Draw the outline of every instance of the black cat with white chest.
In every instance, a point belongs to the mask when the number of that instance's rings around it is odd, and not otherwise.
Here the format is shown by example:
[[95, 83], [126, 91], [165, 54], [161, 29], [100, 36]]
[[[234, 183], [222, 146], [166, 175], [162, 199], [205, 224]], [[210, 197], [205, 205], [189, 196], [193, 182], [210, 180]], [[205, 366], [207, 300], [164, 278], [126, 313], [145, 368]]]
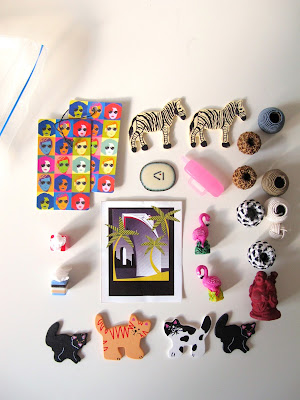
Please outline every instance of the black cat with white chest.
[[224, 313], [219, 319], [216, 324], [215, 329], [215, 336], [221, 339], [221, 341], [223, 344], [223, 348], [224, 352], [229, 353], [236, 349], [240, 349], [241, 351], [245, 353], [249, 351], [249, 348], [246, 344], [247, 340], [255, 333], [256, 322], [243, 324], [241, 326], [233, 325], [226, 325], [228, 321], [228, 313]]

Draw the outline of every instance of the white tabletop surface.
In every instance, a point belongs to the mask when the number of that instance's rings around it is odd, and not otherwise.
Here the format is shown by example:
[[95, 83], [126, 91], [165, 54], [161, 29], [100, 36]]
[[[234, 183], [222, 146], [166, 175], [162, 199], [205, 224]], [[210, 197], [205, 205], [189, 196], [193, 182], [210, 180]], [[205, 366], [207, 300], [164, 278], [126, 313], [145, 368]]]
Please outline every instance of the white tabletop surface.
[[[1, 164], [1, 308], [0, 398], [5, 399], [145, 399], [219, 398], [226, 399], [299, 399], [299, 228], [300, 216], [299, 201], [299, 22], [300, 6], [298, 1], [177, 1], [98, 1], [12, 1], [0, 3], [0, 34], [31, 38], [47, 47], [47, 60], [37, 89], [9, 151], [0, 142]], [[182, 200], [184, 216], [183, 237], [183, 299], [181, 303], [165, 304], [100, 304], [101, 200]], [[60, 117], [72, 98], [100, 100], [119, 100], [124, 105], [115, 189], [114, 195], [92, 194], [92, 209], [87, 212], [41, 212], [35, 208], [37, 119], [48, 117]], [[197, 326], [208, 312], [214, 323], [225, 312], [230, 312], [230, 323], [249, 322], [250, 301], [248, 291], [256, 272], [246, 260], [247, 247], [259, 239], [268, 239], [277, 251], [277, 259], [271, 270], [278, 271], [277, 288], [281, 319], [271, 322], [258, 322], [256, 334], [248, 341], [250, 350], [246, 355], [238, 350], [226, 355], [212, 330], [207, 339], [207, 351], [202, 359], [192, 359], [187, 353], [178, 361], [166, 357], [170, 342], [163, 332], [163, 321], [178, 317]], [[268, 197], [261, 188], [261, 176], [272, 167], [282, 169], [289, 176], [290, 186], [284, 197], [291, 205], [287, 236], [281, 242], [268, 238], [268, 224], [265, 220], [256, 228], [246, 229], [236, 221], [235, 209], [243, 200], [252, 198], [264, 202]], [[142, 318], [150, 318], [154, 328], [142, 344], [147, 356], [140, 362], [125, 357], [118, 363], [103, 360], [101, 339], [94, 326], [95, 315], [100, 311], [106, 313], [110, 324], [125, 322], [132, 311]], [[171, 134], [172, 150], [162, 149], [162, 133], [147, 134], [150, 150], [133, 154], [128, 145], [128, 129], [131, 119], [139, 112], [149, 109], [160, 109], [167, 101], [182, 97], [188, 116], [186, 121], [176, 120]], [[207, 135], [209, 147], [191, 149], [189, 142], [189, 125], [193, 114], [199, 109], [212, 106], [222, 108], [228, 101], [243, 98], [248, 116], [246, 122], [236, 119], [230, 133], [231, 148], [221, 148], [220, 133], [210, 131]], [[77, 366], [68, 360], [60, 364], [53, 361], [53, 352], [45, 344], [45, 335], [49, 326], [57, 320], [63, 321], [62, 332], [88, 331], [91, 339], [82, 351], [83, 359]], [[194, 159], [222, 171], [226, 190], [219, 198], [197, 196], [189, 186], [180, 159], [187, 153]], [[170, 161], [175, 167], [178, 177], [177, 185], [160, 195], [146, 191], [139, 182], [139, 170], [149, 161]], [[195, 256], [191, 233], [197, 226], [198, 214], [208, 211], [211, 215], [210, 240], [213, 247], [210, 256]], [[207, 292], [195, 275], [195, 267], [201, 262], [222, 279], [225, 299], [217, 304], [208, 301]], [[282, 109], [286, 117], [285, 127], [277, 135], [267, 135], [258, 128], [257, 118], [260, 111], [270, 105]], [[50, 283], [53, 272], [62, 264], [72, 264], [71, 288], [65, 297], [50, 296]], [[231, 182], [232, 171], [244, 164], [252, 166], [258, 174], [257, 183], [248, 191], [238, 190]], [[256, 155], [248, 156], [238, 151], [236, 143], [240, 133], [253, 130], [262, 136], [262, 148]], [[69, 235], [73, 246], [65, 253], [54, 253], [49, 251], [49, 236], [56, 231]]]

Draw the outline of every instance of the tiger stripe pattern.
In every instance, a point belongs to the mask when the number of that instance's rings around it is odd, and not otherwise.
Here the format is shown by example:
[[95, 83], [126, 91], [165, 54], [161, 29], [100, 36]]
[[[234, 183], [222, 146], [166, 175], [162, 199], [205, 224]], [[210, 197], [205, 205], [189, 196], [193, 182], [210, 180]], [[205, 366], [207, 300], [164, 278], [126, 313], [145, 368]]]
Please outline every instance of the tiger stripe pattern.
[[223, 109], [219, 110], [215, 109], [206, 109], [200, 110], [195, 114], [193, 119], [190, 125], [190, 132], [191, 146], [194, 147], [196, 146], [196, 138], [198, 134], [199, 136], [200, 143], [202, 147], [207, 147], [207, 141], [206, 141], [203, 133], [204, 129], [222, 129], [223, 133], [222, 140], [222, 147], [230, 147], [229, 138], [229, 131], [235, 117], [240, 117], [244, 122], [246, 119], [246, 112], [241, 100], [232, 101], [226, 105]]
[[151, 326], [151, 321], [139, 321], [136, 316], [132, 314], [130, 317], [128, 325], [120, 325], [109, 328], [109, 329], [105, 327], [102, 316], [99, 313], [96, 317], [95, 322], [96, 328], [103, 338], [103, 350], [105, 359], [114, 360], [120, 360], [122, 356], [119, 350], [120, 347], [123, 347], [127, 356], [134, 359], [139, 359], [143, 358], [144, 354], [143, 350], [140, 347], [140, 340], [145, 337], [146, 337], [150, 330]]
[[148, 146], [145, 141], [144, 136], [145, 132], [163, 131], [163, 147], [167, 149], [171, 148], [171, 144], [169, 138], [170, 128], [176, 115], [180, 117], [183, 121], [186, 117], [186, 113], [185, 110], [181, 104], [180, 98], [176, 100], [168, 102], [161, 111], [154, 111], [144, 112], [137, 115], [133, 119], [129, 131], [129, 135], [131, 148], [133, 152], [137, 151], [136, 141], [139, 139], [142, 150], [148, 150]]

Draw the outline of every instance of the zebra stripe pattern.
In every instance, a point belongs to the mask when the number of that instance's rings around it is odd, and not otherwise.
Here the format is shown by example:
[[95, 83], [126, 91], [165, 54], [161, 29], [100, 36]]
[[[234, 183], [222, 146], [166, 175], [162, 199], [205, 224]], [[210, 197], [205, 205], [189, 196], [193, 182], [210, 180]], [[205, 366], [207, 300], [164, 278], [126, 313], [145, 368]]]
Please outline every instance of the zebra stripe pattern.
[[223, 133], [222, 140], [222, 147], [229, 147], [230, 145], [228, 137], [230, 127], [232, 124], [235, 117], [238, 116], [244, 121], [246, 120], [246, 112], [241, 100], [236, 101], [232, 101], [226, 105], [223, 109], [219, 110], [215, 109], [204, 109], [199, 111], [195, 114], [191, 124], [190, 125], [190, 132], [191, 146], [194, 147], [196, 146], [196, 138], [199, 134], [200, 143], [202, 147], [208, 146], [206, 141], [203, 133], [204, 129], [222, 129]]
[[172, 147], [169, 138], [170, 128], [176, 115], [178, 115], [183, 121], [186, 117], [186, 112], [181, 104], [180, 99], [177, 100], [168, 102], [161, 111], [154, 111], [144, 112], [137, 115], [132, 121], [129, 131], [129, 135], [131, 148], [133, 152], [137, 152], [136, 141], [139, 139], [142, 150], [148, 150], [148, 147], [143, 136], [145, 132], [163, 131], [163, 147], [167, 149]]

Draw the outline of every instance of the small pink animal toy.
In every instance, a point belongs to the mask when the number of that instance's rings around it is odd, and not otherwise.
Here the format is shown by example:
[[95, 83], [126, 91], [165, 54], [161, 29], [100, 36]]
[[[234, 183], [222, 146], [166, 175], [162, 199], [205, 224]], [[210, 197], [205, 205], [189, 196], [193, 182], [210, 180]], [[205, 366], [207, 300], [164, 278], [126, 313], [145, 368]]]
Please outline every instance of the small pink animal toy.
[[221, 287], [221, 280], [216, 276], [209, 276], [207, 267], [203, 265], [199, 265], [196, 269], [196, 273], [199, 278], [204, 280], [203, 281], [203, 286], [207, 288], [209, 291], [209, 300], [217, 302], [218, 301], [223, 299], [224, 298], [223, 293]]
[[192, 236], [193, 240], [197, 242], [197, 244], [195, 250], [195, 254], [206, 254], [210, 253], [210, 246], [207, 240], [208, 234], [209, 234], [208, 227], [210, 223], [210, 215], [205, 213], [201, 213], [199, 217], [200, 226], [194, 230]]

